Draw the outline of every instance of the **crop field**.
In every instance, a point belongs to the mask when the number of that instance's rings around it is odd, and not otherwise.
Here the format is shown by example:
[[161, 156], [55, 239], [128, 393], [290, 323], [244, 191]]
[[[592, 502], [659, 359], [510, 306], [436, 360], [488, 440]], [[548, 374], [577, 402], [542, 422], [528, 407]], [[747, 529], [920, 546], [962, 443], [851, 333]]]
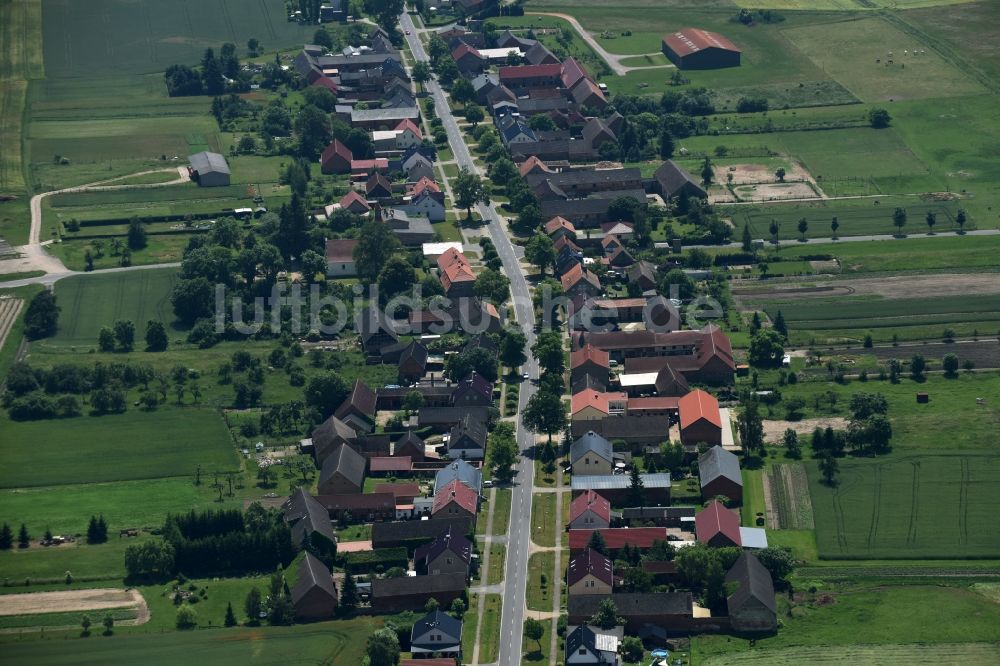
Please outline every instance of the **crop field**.
[[991, 455], [957, 454], [948, 453], [939, 455], [916, 455], [884, 460], [841, 460], [840, 485], [832, 489], [822, 484], [815, 464], [808, 467], [817, 527], [817, 541], [820, 557], [826, 559], [920, 558], [997, 557], [1000, 553], [1000, 535], [990, 527], [994, 522], [993, 504], [1000, 479], [1000, 458]]
[[15, 193], [24, 189], [21, 130], [22, 116], [25, 104], [28, 81], [44, 76], [40, 45], [41, 21], [41, 9], [39, 3], [22, 0], [13, 0], [0, 3], [0, 145], [4, 146], [0, 154], [0, 193]]
[[701, 661], [704, 666], [738, 664], [766, 664], [794, 666], [800, 664], [842, 664], [846, 662], [854, 664], [911, 663], [946, 663], [983, 664], [996, 663], [1000, 658], [1000, 646], [990, 643], [961, 643], [944, 645], [902, 644], [852, 645], [839, 646], [833, 651], [829, 646], [799, 647], [755, 650], [734, 655], [730, 654]]
[[157, 411], [149, 412], [133, 407], [126, 413], [100, 416], [84, 416], [56, 420], [13, 422], [4, 417], [0, 421], [5, 436], [0, 445], [5, 464], [0, 472], [0, 488], [12, 488], [156, 478], [193, 475], [199, 465], [206, 471], [232, 471], [238, 469], [236, 454], [225, 424], [215, 410], [204, 408], [178, 408], [163, 404]]
[[814, 517], [805, 468], [801, 463], [774, 463], [763, 471], [765, 499], [767, 509], [768, 525], [773, 528], [783, 529], [806, 530], [814, 528]]
[[160, 321], [169, 326], [174, 319], [170, 299], [171, 292], [177, 279], [177, 271], [172, 269], [151, 269], [130, 273], [80, 276], [68, 278], [59, 282], [55, 292], [61, 309], [58, 332], [50, 343], [62, 345], [95, 345], [102, 327], [112, 325], [117, 319], [127, 319], [136, 323], [137, 331], [144, 331], [146, 322], [150, 320]]

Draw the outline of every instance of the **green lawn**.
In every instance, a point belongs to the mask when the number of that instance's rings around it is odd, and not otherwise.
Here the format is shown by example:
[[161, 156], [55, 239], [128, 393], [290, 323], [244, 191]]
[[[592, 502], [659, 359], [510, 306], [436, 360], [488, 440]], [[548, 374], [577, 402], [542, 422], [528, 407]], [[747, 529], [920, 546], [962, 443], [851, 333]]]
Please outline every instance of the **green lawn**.
[[522, 644], [523, 653], [522, 657], [522, 664], [545, 664], [549, 663], [549, 654], [551, 646], [551, 634], [553, 625], [551, 620], [541, 620], [542, 624], [545, 630], [542, 637], [537, 641], [524, 638]]
[[509, 527], [511, 508], [511, 502], [512, 494], [509, 489], [496, 489], [493, 494], [493, 500], [494, 504], [493, 511], [492, 535], [497, 536], [507, 534]]
[[471, 659], [476, 641], [478, 637], [478, 618], [479, 594], [469, 594], [469, 606], [463, 618], [462, 652], [466, 659]]
[[[526, 591], [526, 603], [528, 609], [538, 611], [551, 612], [554, 607], [554, 601], [552, 593], [555, 584], [551, 577], [554, 567], [554, 552], [548, 551], [533, 554], [529, 559], [528, 567], [529, 579]], [[542, 586], [541, 577], [544, 573], [546, 580], [546, 584]]]
[[818, 559], [815, 531], [811, 530], [767, 529], [768, 546], [790, 548], [793, 558], [809, 563], [815, 563]]
[[742, 473], [743, 477], [743, 502], [740, 511], [742, 524], [748, 526], [754, 526], [757, 513], [765, 513], [764, 492], [761, 477], [761, 470], [743, 469]]
[[550, 492], [533, 494], [532, 503], [531, 530], [532, 540], [540, 546], [550, 547], [555, 545], [556, 531], [555, 500], [555, 494]]
[[486, 584], [490, 585], [498, 584], [504, 580], [506, 548], [505, 545], [500, 543], [490, 544], [490, 558], [489, 567]]
[[5, 463], [0, 472], [0, 488], [12, 488], [184, 476], [193, 476], [198, 465], [206, 472], [237, 470], [238, 464], [236, 454], [224, 423], [215, 410], [202, 408], [181, 408], [165, 405], [152, 413], [134, 407], [122, 414], [27, 422], [14, 422], [0, 416], [0, 427], [6, 433], [0, 446]]
[[502, 603], [502, 597], [498, 594], [488, 594], [484, 596], [485, 604], [483, 623], [478, 632], [480, 649], [479, 659], [481, 663], [488, 663], [496, 661], [499, 655], [500, 626]]

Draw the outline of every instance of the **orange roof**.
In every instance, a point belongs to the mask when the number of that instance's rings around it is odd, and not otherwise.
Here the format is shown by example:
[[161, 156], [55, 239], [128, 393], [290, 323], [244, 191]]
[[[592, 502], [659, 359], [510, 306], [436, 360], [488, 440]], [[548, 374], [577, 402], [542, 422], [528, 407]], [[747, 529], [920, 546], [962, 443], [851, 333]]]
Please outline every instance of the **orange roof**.
[[714, 396], [700, 389], [696, 389], [681, 397], [678, 403], [681, 429], [685, 429], [699, 420], [704, 419], [720, 429], [722, 425], [718, 402]]
[[601, 350], [587, 343], [584, 347], [571, 353], [571, 369], [574, 369], [590, 360], [602, 368], [610, 368], [609, 355], [607, 351]]
[[573, 251], [578, 252], [582, 249], [573, 241], [569, 235], [562, 235], [554, 242], [553, 246], [557, 253], [565, 246], [569, 246]]
[[596, 275], [585, 270], [581, 264], [574, 264], [567, 272], [562, 275], [560, 279], [563, 288], [566, 292], [581, 280], [585, 280], [598, 289], [602, 288], [600, 282]]
[[560, 216], [556, 216], [548, 221], [545, 225], [545, 231], [549, 236], [559, 229], [563, 229], [567, 231], [576, 234], [575, 226], [568, 220]]
[[418, 126], [410, 119], [402, 119], [393, 130], [401, 132], [407, 129], [411, 130], [415, 134], [417, 138], [422, 138], [422, 134]]
[[535, 156], [530, 156], [527, 160], [520, 165], [519, 170], [520, 175], [523, 177], [529, 174], [536, 168], [545, 172], [551, 173], [552, 171], [542, 160]]
[[423, 176], [411, 187], [409, 193], [414, 196], [426, 190], [436, 193], [440, 193], [441, 191], [440, 186], [433, 180], [425, 176]]
[[478, 493], [456, 479], [447, 484], [438, 490], [435, 494], [432, 511], [432, 515], [437, 513], [449, 504], [454, 502], [474, 515], [477, 511]]
[[437, 262], [438, 268], [443, 271], [447, 267], [456, 263], [462, 263], [468, 265], [469, 263], [467, 259], [463, 253], [452, 247], [447, 250], [438, 257]]
[[627, 394], [622, 392], [600, 392], [590, 389], [588, 389], [573, 395], [571, 401], [571, 413], [574, 415], [587, 408], [593, 408], [605, 414], [610, 414], [610, 409], [609, 403], [613, 401], [627, 402]]
[[359, 192], [355, 190], [351, 190], [341, 199], [339, 203], [342, 209], [347, 209], [356, 203], [362, 205], [365, 210], [370, 210], [370, 206], [363, 196], [361, 196]]
[[440, 282], [447, 293], [453, 284], [457, 283], [475, 281], [475, 276], [469, 264], [462, 262], [455, 262], [442, 269], [440, 277]]

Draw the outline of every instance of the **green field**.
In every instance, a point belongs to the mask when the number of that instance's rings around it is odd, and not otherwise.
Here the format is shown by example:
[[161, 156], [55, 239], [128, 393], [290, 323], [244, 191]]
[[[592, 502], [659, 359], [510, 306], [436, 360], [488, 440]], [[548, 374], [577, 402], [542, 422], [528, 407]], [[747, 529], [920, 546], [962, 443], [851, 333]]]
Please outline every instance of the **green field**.
[[493, 500], [495, 504], [493, 508], [493, 518], [491, 535], [500, 536], [508, 533], [510, 519], [512, 492], [508, 489], [496, 489], [493, 494]]
[[479, 629], [479, 663], [488, 663], [497, 661], [499, 654], [500, 627], [502, 603], [502, 596], [498, 594], [486, 594], [485, 599], [484, 612], [482, 625]]
[[178, 277], [176, 269], [151, 269], [137, 272], [69, 277], [57, 283], [55, 294], [61, 309], [58, 331], [49, 343], [59, 345], [95, 345], [101, 328], [112, 325], [116, 320], [124, 319], [134, 321], [138, 332], [144, 331], [146, 322], [150, 320], [160, 321], [169, 326], [174, 319], [169, 297]]
[[8, 0], [0, 4], [0, 145], [4, 146], [0, 154], [0, 193], [16, 193], [24, 189], [22, 162], [22, 115], [29, 81], [44, 76], [40, 45], [41, 25], [41, 7], [37, 2]]

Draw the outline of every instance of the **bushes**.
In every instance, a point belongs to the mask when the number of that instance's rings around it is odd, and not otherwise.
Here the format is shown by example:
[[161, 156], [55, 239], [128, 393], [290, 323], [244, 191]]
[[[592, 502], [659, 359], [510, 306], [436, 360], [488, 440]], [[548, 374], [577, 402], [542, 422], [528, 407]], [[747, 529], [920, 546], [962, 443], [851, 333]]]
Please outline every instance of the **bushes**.
[[353, 574], [370, 572], [380, 565], [384, 570], [399, 566], [404, 568], [408, 567], [408, 553], [406, 547], [393, 547], [353, 553], [345, 553], [342, 557], [345, 570]]

